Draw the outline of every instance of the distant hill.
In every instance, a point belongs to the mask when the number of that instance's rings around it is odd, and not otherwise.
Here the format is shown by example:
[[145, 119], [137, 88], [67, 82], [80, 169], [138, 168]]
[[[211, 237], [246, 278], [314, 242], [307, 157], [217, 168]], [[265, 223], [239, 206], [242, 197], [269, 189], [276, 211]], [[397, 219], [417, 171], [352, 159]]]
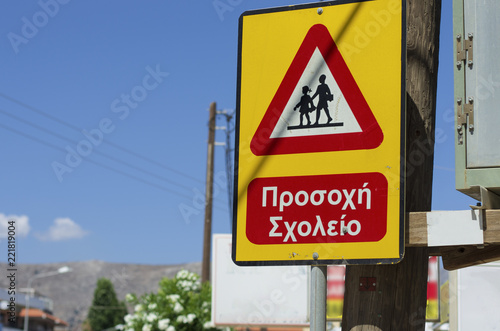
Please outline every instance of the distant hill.
[[[119, 300], [124, 300], [126, 293], [134, 293], [138, 295], [157, 291], [159, 281], [164, 277], [172, 278], [179, 270], [184, 269], [201, 274], [201, 262], [179, 265], [149, 265], [108, 263], [103, 261], [91, 260], [93, 261], [44, 264], [28, 264], [18, 266], [17, 279], [17, 289], [26, 288], [29, 277], [36, 274], [54, 271], [63, 266], [69, 266], [73, 271], [69, 273], [37, 279], [33, 281], [32, 286], [40, 294], [53, 300], [54, 305], [53, 310], [54, 315], [68, 322], [72, 331], [79, 331], [83, 322], [86, 318], [96, 284], [98, 278], [105, 277], [112, 281]], [[8, 279], [0, 276], [0, 287], [4, 288], [8, 287]], [[0, 263], [0, 267], [5, 271], [8, 265]]]

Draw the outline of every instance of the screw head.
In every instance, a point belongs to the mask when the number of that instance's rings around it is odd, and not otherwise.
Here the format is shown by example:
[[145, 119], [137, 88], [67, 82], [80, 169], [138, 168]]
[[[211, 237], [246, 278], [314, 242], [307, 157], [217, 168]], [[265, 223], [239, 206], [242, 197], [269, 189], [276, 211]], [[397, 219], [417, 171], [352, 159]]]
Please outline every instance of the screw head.
[[323, 9], [322, 8], [318, 8], [317, 11], [318, 15], [321, 15], [323, 13]]
[[319, 254], [316, 252], [314, 252], [313, 255], [313, 259], [316, 260], [319, 258]]

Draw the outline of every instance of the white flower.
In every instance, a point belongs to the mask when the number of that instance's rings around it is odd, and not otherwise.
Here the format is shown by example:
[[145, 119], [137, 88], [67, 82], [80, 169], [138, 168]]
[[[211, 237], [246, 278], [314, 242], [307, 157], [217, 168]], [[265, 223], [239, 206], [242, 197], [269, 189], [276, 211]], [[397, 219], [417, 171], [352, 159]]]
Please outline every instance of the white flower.
[[132, 323], [135, 318], [135, 316], [128, 314], [124, 316], [124, 320], [127, 324]]
[[185, 289], [186, 285], [188, 285], [189, 287], [190, 283], [189, 282], [182, 280], [177, 282], [177, 287], [182, 290]]
[[180, 323], [184, 323], [188, 324], [193, 322], [196, 317], [196, 315], [194, 314], [188, 314], [187, 316], [181, 315], [177, 317], [177, 322]]
[[200, 281], [198, 280], [194, 282], [192, 286], [192, 290], [196, 290], [200, 289], [201, 285]]
[[156, 303], [152, 303], [148, 305], [148, 309], [151, 310], [153, 310], [157, 308], [157, 304]]
[[142, 331], [151, 331], [151, 327], [152, 328], [150, 324], [144, 324], [143, 329], [142, 327]]
[[178, 302], [176, 302], [173, 309], [174, 311], [174, 312], [178, 313], [182, 311], [184, 309], [182, 305]]
[[172, 295], [167, 295], [166, 298], [170, 300], [174, 303], [177, 302], [180, 298], [181, 297], [177, 294], [170, 294]]
[[187, 317], [187, 323], [191, 323], [192, 322], [196, 319], [196, 315], [192, 313], [190, 314], [188, 314]]
[[163, 319], [158, 322], [158, 328], [161, 330], [165, 330], [169, 327], [170, 319], [166, 318], [167, 319]]
[[175, 331], [175, 328], [173, 326], [169, 326], [166, 330], [167, 331]]
[[115, 326], [115, 329], [118, 330], [123, 330], [124, 329], [124, 325], [120, 324], [119, 324]]
[[132, 328], [128, 328], [130, 329], [124, 330], [127, 331], [136, 331]]
[[186, 278], [189, 276], [189, 272], [188, 271], [183, 269], [184, 270], [181, 270], [177, 273], [176, 278], [181, 278], [179, 279]]
[[200, 287], [200, 283], [197, 281], [185, 280], [181, 280], [177, 282], [177, 287], [182, 290], [189, 291], [196, 290]]
[[133, 295], [129, 293], [125, 296], [126, 301], [130, 302], [134, 300], [135, 299], [134, 295]]
[[211, 322], [213, 321], [208, 321], [204, 323], [203, 328], [206, 329], [214, 328], [216, 326]]
[[146, 320], [151, 323], [155, 321], [158, 317], [158, 315], [154, 313], [150, 313], [146, 316]]
[[135, 311], [138, 312], [143, 310], [143, 306], [141, 304], [137, 304], [134, 308]]
[[202, 308], [208, 308], [210, 304], [208, 301], [206, 301], [202, 303]]

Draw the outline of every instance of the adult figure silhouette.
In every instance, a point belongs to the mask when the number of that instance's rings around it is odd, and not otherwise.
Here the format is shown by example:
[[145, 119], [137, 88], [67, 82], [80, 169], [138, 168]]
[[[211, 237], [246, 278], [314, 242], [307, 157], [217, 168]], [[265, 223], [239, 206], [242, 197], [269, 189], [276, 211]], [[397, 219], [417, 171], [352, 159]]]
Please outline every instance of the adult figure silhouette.
[[319, 124], [319, 120], [322, 108], [324, 110], [326, 115], [327, 115], [328, 119], [327, 123], [331, 123], [332, 119], [329, 113], [328, 102], [333, 101], [333, 95], [330, 90], [328, 86], [325, 82], [327, 76], [323, 74], [319, 77], [320, 86], [319, 84], [315, 93], [312, 97], [314, 100], [318, 95], [319, 99], [317, 106], [316, 115], [316, 123], [314, 124]]

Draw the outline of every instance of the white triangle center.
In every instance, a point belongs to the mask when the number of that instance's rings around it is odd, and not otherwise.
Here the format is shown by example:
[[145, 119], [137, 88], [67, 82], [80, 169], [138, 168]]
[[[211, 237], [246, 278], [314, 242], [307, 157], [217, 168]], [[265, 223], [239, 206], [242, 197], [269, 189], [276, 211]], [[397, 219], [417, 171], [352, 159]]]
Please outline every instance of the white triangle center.
[[[362, 132], [358, 122], [355, 117], [336, 81], [329, 69], [327, 64], [317, 47], [296, 86], [270, 137], [271, 138], [293, 137], [308, 136]], [[320, 76], [325, 75], [323, 83], [320, 82]], [[318, 111], [319, 113], [319, 121], [317, 122]], [[331, 119], [328, 118], [327, 111]], [[329, 96], [330, 92], [333, 97]]]

